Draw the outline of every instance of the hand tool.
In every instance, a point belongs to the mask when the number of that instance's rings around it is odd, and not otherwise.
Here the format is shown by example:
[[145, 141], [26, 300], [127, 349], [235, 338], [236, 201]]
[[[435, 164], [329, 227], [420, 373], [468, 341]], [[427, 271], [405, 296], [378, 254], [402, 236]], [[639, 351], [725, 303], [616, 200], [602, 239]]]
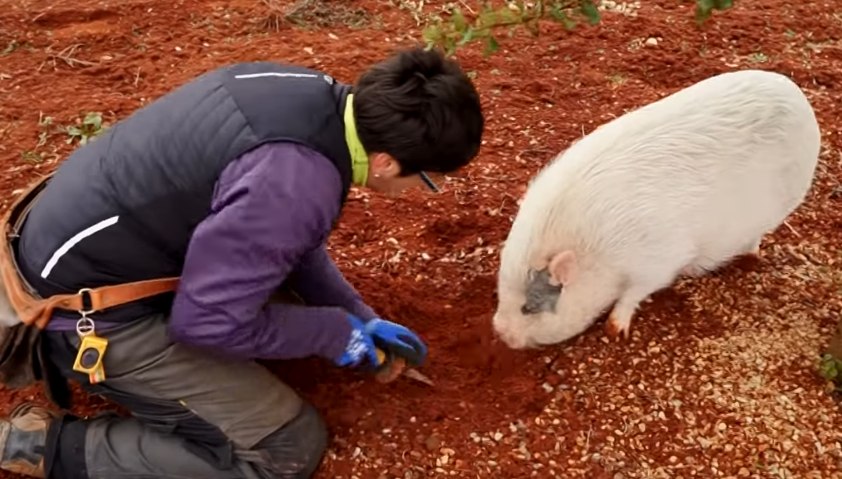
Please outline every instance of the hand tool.
[[376, 372], [376, 378], [382, 382], [389, 382], [395, 379], [402, 373], [409, 378], [426, 384], [430, 386], [434, 386], [434, 382], [424, 374], [415, 369], [406, 367], [406, 360], [393, 354], [377, 348], [376, 353], [381, 365]]

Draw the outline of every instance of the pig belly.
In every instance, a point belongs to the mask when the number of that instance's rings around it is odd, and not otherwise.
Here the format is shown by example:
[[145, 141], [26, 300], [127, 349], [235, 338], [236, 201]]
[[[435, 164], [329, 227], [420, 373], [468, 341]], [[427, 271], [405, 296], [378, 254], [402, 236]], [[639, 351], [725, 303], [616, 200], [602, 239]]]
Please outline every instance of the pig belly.
[[779, 187], [773, 180], [765, 184], [756, 184], [752, 187], [746, 182], [735, 182], [735, 187], [730, 191], [719, 194], [710, 209], [696, 217], [702, 219], [697, 225], [695, 237], [695, 257], [688, 267], [696, 276], [704, 271], [712, 271], [738, 256], [756, 253], [764, 236], [779, 227], [790, 213], [798, 206], [799, 202], [795, 199], [782, 197]]

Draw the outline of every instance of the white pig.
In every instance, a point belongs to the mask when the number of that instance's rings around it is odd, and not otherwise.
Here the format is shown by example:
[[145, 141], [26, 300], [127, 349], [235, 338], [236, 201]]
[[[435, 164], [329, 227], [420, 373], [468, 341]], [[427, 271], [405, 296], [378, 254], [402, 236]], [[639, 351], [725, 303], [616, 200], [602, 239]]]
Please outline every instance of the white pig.
[[628, 337], [631, 320], [640, 303], [658, 290], [672, 285], [680, 274], [700, 276], [743, 254], [758, 254], [762, 236], [778, 227], [805, 198], [812, 183], [820, 149], [820, 131], [812, 107], [798, 86], [783, 75], [766, 71], [746, 70], [716, 75], [616, 119], [578, 141], [548, 164], [530, 183], [501, 252], [498, 282], [498, 306], [492, 321], [495, 332], [509, 347], [517, 349], [558, 343], [582, 333], [613, 303], [605, 332], [614, 337]]

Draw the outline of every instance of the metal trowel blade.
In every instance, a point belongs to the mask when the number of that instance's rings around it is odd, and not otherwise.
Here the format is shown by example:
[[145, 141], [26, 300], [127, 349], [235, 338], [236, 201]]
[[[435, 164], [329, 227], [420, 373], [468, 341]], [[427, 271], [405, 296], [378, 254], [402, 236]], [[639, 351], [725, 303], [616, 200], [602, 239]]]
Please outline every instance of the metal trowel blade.
[[408, 377], [415, 380], [426, 384], [430, 386], [434, 386], [434, 382], [428, 377], [415, 369], [408, 369], [403, 373]]

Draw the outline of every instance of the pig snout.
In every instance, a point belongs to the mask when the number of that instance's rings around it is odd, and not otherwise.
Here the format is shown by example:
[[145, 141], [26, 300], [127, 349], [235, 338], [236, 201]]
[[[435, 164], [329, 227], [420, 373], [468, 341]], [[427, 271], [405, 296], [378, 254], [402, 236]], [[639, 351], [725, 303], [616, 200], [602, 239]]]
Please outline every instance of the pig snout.
[[508, 347], [512, 349], [526, 349], [529, 345], [524, 335], [519, 333], [516, 328], [512, 326], [511, 322], [507, 322], [501, 319], [499, 313], [494, 315], [493, 324], [493, 329], [498, 338]]

